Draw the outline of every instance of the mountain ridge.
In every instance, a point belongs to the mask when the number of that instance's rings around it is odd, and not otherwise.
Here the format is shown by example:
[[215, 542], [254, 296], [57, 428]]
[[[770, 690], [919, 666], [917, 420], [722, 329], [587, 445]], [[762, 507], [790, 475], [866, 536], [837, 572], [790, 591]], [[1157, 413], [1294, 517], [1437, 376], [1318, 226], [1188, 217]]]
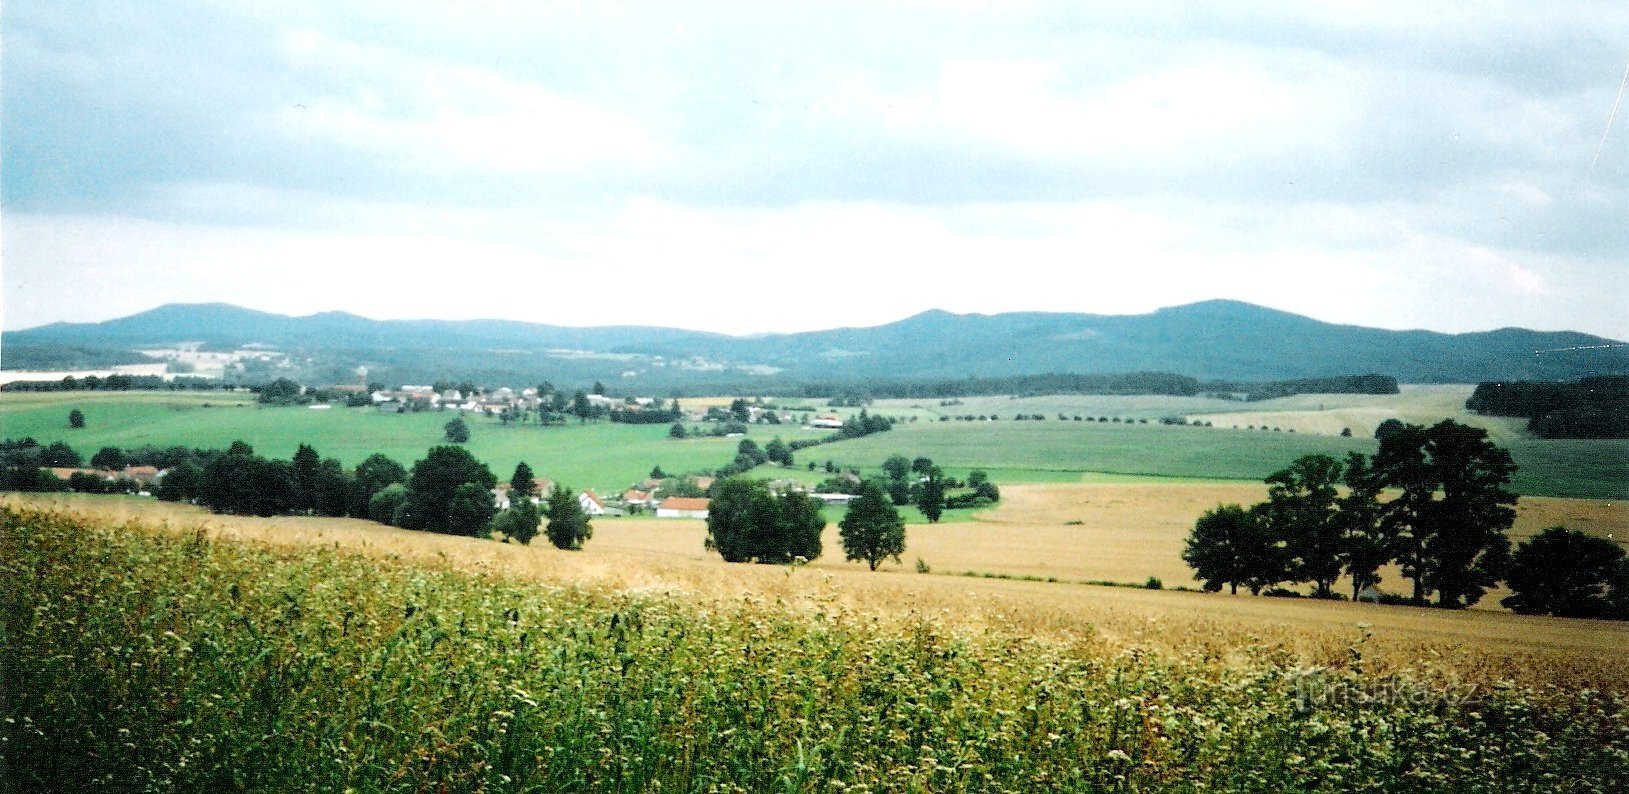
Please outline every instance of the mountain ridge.
[[[0, 334], [4, 346], [54, 345], [130, 349], [195, 341], [226, 347], [258, 343], [388, 366], [419, 360], [481, 362], [486, 369], [547, 369], [568, 350], [576, 357], [571, 376], [618, 377], [661, 376], [654, 380], [689, 381], [731, 371], [803, 380], [993, 377], [1055, 373], [1093, 374], [1159, 371], [1217, 380], [1280, 380], [1372, 372], [1391, 375], [1402, 382], [1474, 382], [1500, 380], [1564, 380], [1598, 374], [1629, 374], [1629, 351], [1619, 341], [1577, 332], [1505, 328], [1456, 334], [1425, 330], [1398, 331], [1335, 323], [1241, 301], [1216, 299], [1124, 316], [1061, 312], [955, 313], [933, 308], [881, 325], [741, 336], [667, 327], [628, 325], [579, 327], [515, 320], [375, 320], [338, 309], [293, 317], [221, 303], [171, 304], [100, 323], [56, 323]], [[684, 369], [674, 362], [703, 362]]]

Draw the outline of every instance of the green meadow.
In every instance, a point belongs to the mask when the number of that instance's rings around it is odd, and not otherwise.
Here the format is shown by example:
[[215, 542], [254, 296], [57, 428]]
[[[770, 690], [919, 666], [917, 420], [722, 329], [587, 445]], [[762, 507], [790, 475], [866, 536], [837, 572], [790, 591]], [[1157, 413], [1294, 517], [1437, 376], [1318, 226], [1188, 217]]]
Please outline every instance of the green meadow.
[[[149, 393], [112, 395], [6, 395], [0, 402], [0, 424], [5, 438], [33, 437], [43, 444], [63, 440], [87, 458], [103, 446], [138, 447], [143, 445], [224, 448], [239, 439], [251, 444], [259, 454], [288, 459], [302, 442], [313, 446], [325, 457], [336, 457], [349, 468], [377, 451], [410, 466], [432, 447], [443, 443], [443, 428], [458, 412], [386, 413], [371, 408], [315, 410], [296, 407], [263, 407], [242, 395]], [[668, 425], [572, 424], [561, 426], [503, 426], [493, 417], [469, 415], [463, 417], [472, 429], [467, 448], [504, 480], [518, 462], [525, 461], [539, 474], [575, 487], [619, 490], [647, 476], [654, 465], [673, 473], [714, 469], [733, 459], [739, 438], [668, 438]], [[756, 426], [750, 435], [761, 445], [778, 435], [786, 440], [817, 435], [794, 426]], [[86, 428], [69, 429], [66, 414], [76, 406], [86, 414]]]
[[[815, 483], [825, 478], [824, 462], [872, 474], [889, 455], [927, 456], [958, 479], [978, 467], [1000, 483], [1156, 480], [1165, 481], [1260, 480], [1303, 454], [1326, 454], [1340, 459], [1350, 452], [1373, 453], [1377, 444], [1370, 438], [1148, 424], [1057, 421], [1056, 410], [1085, 414], [1085, 405], [1047, 404], [1050, 414], [1028, 400], [1015, 400], [1028, 411], [1048, 416], [1045, 421], [1013, 421], [1011, 408], [994, 422], [936, 421], [927, 411], [932, 401], [887, 401], [875, 407], [879, 414], [919, 417], [886, 433], [798, 450], [796, 469], [759, 468], [757, 474]], [[409, 466], [442, 441], [443, 426], [456, 412], [384, 413], [371, 409], [262, 408], [246, 395], [171, 393], [80, 393], [72, 394], [7, 394], [0, 398], [0, 424], [4, 437], [66, 442], [87, 457], [103, 446], [157, 446], [224, 447], [241, 438], [266, 455], [287, 458], [304, 442], [350, 466], [379, 451]], [[645, 477], [654, 465], [672, 473], [715, 469], [733, 459], [738, 438], [669, 439], [667, 425], [574, 424], [554, 427], [502, 426], [494, 417], [472, 416], [469, 449], [503, 478], [523, 459], [540, 474], [578, 487], [616, 490]], [[1513, 486], [1523, 495], [1615, 499], [1629, 498], [1629, 440], [1584, 441], [1502, 438], [1519, 467]], [[761, 445], [778, 436], [787, 441], [828, 434], [791, 425], [756, 426], [748, 434]], [[1170, 407], [1170, 398], [1116, 398], [1127, 414]], [[66, 414], [77, 406], [87, 415], [85, 429], [69, 430]], [[946, 411], [967, 413], [967, 406], [951, 406]], [[979, 398], [992, 407], [997, 398]]]

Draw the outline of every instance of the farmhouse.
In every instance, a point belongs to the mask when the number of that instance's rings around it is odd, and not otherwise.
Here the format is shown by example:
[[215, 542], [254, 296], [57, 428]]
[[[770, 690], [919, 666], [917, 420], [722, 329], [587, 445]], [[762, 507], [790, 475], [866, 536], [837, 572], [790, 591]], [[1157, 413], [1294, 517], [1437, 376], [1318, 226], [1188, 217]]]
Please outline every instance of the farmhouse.
[[622, 498], [625, 503], [631, 507], [648, 507], [652, 501], [652, 495], [647, 491], [636, 489], [629, 489], [624, 493]]
[[587, 515], [596, 516], [603, 516], [608, 513], [601, 499], [591, 490], [586, 490], [579, 494], [578, 500], [583, 510]]
[[810, 421], [809, 426], [815, 428], [837, 429], [842, 427], [843, 423], [841, 418], [835, 415], [825, 415], [817, 417]]
[[656, 515], [660, 518], [692, 518], [707, 519], [711, 500], [704, 498], [677, 497], [671, 497], [661, 501], [657, 506]]

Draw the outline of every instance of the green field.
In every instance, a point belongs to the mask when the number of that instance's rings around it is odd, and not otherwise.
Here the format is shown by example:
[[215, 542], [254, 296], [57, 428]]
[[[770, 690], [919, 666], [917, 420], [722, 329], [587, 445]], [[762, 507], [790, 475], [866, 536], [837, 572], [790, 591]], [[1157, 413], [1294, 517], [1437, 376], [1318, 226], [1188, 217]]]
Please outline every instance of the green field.
[[[385, 413], [369, 408], [319, 410], [262, 407], [243, 395], [150, 393], [111, 395], [6, 395], [0, 402], [0, 423], [7, 438], [33, 437], [42, 444], [63, 440], [87, 458], [103, 446], [136, 447], [144, 445], [222, 448], [241, 438], [262, 455], [290, 459], [300, 443], [312, 444], [324, 457], [336, 457], [349, 468], [377, 451], [410, 466], [443, 440], [443, 427], [457, 412]], [[466, 415], [473, 434], [466, 447], [504, 480], [523, 459], [540, 475], [577, 487], [616, 492], [643, 478], [657, 465], [672, 473], [714, 469], [731, 461], [740, 439], [712, 438], [669, 439], [667, 425], [575, 424], [554, 427], [502, 426], [494, 417]], [[819, 435], [793, 426], [754, 426], [750, 434], [761, 446], [777, 435], [786, 440]], [[67, 411], [78, 406], [88, 418], [86, 428], [72, 431], [67, 425]]]
[[[1302, 455], [1323, 454], [1342, 459], [1350, 450], [1372, 455], [1378, 444], [1371, 439], [1179, 426], [1005, 420], [998, 422], [940, 422], [903, 424], [890, 432], [819, 448], [818, 454], [845, 463], [874, 465], [890, 454], [923, 455], [953, 469], [984, 468], [997, 482], [1076, 481], [1093, 474], [1127, 475], [1188, 480], [1260, 480]], [[1629, 440], [1555, 441], [1521, 439], [1506, 444], [1518, 466], [1513, 489], [1524, 495], [1629, 499]]]
[[[982, 405], [1011, 404], [999, 422], [935, 421], [929, 411], [938, 401], [882, 401], [876, 413], [923, 417], [886, 433], [799, 450], [797, 470], [762, 467], [755, 474], [815, 483], [826, 477], [824, 462], [872, 474], [889, 455], [926, 456], [958, 478], [979, 467], [999, 483], [1100, 481], [1102, 477], [1258, 481], [1304, 454], [1373, 453], [1376, 443], [1369, 438], [1160, 425], [1057, 421], [1056, 412], [1094, 414], [1114, 403], [1126, 417], [1142, 411], [1158, 415], [1191, 398], [1086, 396], [1024, 399], [978, 398]], [[388, 414], [369, 409], [262, 408], [245, 395], [165, 393], [96, 393], [92, 394], [7, 394], [0, 398], [0, 423], [5, 437], [67, 442], [87, 457], [103, 446], [157, 446], [224, 447], [241, 438], [266, 455], [288, 459], [302, 442], [351, 466], [377, 451], [409, 465], [442, 440], [442, 427], [455, 413]], [[738, 440], [721, 438], [668, 439], [666, 425], [573, 424], [561, 427], [503, 427], [492, 417], [469, 416], [473, 436], [467, 447], [503, 478], [522, 459], [540, 474], [579, 487], [616, 491], [642, 478], [657, 464], [670, 474], [715, 469], [733, 458]], [[1553, 441], [1517, 437], [1501, 440], [1519, 466], [1513, 486], [1520, 494], [1610, 499], [1629, 499], [1629, 440]], [[1427, 404], [1449, 410], [1457, 397], [1443, 386], [1390, 397], [1401, 410], [1422, 411]], [[788, 441], [827, 434], [795, 426], [757, 426], [749, 434], [761, 445], [778, 436]], [[1317, 410], [1319, 397], [1305, 395], [1284, 400], [1285, 411]], [[75, 406], [86, 412], [86, 429], [68, 429], [67, 412]], [[1017, 411], [1047, 415], [1046, 421], [1011, 421]], [[1346, 401], [1388, 405], [1384, 398], [1356, 395]], [[1276, 401], [1250, 404], [1256, 412]], [[807, 472], [806, 462], [815, 461], [818, 471]], [[967, 405], [945, 409], [966, 413]]]

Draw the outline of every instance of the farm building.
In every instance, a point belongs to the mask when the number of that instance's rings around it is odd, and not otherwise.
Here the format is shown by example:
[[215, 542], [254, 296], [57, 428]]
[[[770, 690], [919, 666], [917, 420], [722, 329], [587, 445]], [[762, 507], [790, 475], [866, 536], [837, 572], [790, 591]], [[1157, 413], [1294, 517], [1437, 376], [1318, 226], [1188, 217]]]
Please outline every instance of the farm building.
[[704, 498], [678, 497], [671, 497], [661, 501], [657, 506], [656, 515], [661, 518], [692, 518], [707, 519], [711, 500]]
[[834, 429], [841, 428], [843, 424], [842, 419], [835, 415], [818, 416], [809, 422], [809, 426], [815, 428], [823, 428]]
[[583, 510], [587, 515], [594, 516], [603, 516], [608, 513], [601, 499], [591, 490], [586, 490], [579, 494], [578, 500]]

